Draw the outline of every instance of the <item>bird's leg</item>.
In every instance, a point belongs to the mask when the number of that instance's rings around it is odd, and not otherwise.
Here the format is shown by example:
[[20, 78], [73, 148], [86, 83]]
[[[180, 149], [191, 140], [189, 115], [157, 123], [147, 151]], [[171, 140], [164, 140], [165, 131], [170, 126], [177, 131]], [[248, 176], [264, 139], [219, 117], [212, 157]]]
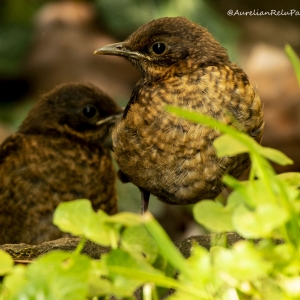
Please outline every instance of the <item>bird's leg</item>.
[[[150, 194], [149, 192], [141, 188], [139, 188], [141, 193], [141, 214], [143, 214], [148, 211], [148, 206], [149, 202]], [[130, 181], [126, 175], [119, 169], [117, 173], [118, 178], [119, 178], [122, 183], [126, 183], [130, 182]]]
[[149, 192], [141, 188], [140, 187], [141, 195], [141, 214], [143, 214], [148, 211], [148, 206], [149, 202], [150, 194]]

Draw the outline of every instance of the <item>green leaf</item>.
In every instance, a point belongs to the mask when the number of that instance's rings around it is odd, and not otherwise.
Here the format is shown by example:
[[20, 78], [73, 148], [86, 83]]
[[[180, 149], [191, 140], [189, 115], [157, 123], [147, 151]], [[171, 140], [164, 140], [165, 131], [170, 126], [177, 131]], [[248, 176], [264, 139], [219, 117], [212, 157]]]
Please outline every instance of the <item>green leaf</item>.
[[153, 263], [156, 259], [158, 254], [158, 249], [155, 241], [152, 236], [151, 237], [143, 224], [139, 226], [129, 227], [125, 229], [122, 235], [122, 248], [128, 251], [135, 253], [139, 253], [144, 256], [149, 263]]
[[[176, 276], [177, 271], [169, 262], [166, 258], [159, 254], [156, 259], [154, 263], [152, 263], [152, 266], [156, 269], [162, 272], [167, 277], [171, 278], [175, 278]], [[167, 292], [169, 287], [165, 285], [161, 287], [159, 285], [157, 288], [157, 293], [160, 300]]]
[[167, 110], [173, 113], [188, 120], [208, 126], [217, 130], [224, 134], [215, 140], [214, 145], [216, 146], [218, 155], [219, 157], [227, 155], [234, 155], [247, 152], [253, 152], [259, 153], [263, 156], [281, 165], [286, 165], [294, 163], [286, 155], [277, 150], [260, 146], [257, 142], [246, 134], [239, 131], [232, 127], [222, 123], [209, 116], [200, 114], [194, 111], [189, 110], [171, 106], [167, 106]]
[[[245, 181], [239, 181], [231, 176], [225, 175], [222, 181], [228, 186], [235, 190], [230, 194], [229, 199], [234, 198], [236, 202], [247, 204], [248, 207], [254, 208], [262, 204], [267, 204], [272, 202], [271, 198], [267, 197], [266, 192], [266, 187], [265, 183], [261, 179]], [[275, 179], [271, 180], [270, 181], [271, 177], [268, 177], [268, 182], [270, 185], [273, 197], [277, 197], [279, 187], [278, 189], [277, 183]]]
[[194, 206], [193, 211], [195, 220], [213, 232], [217, 232], [232, 231], [234, 228], [232, 224], [232, 218], [233, 210], [230, 208], [222, 206], [220, 203], [210, 200], [202, 200]]
[[89, 200], [82, 199], [68, 202], [63, 202], [59, 204], [54, 214], [53, 221], [54, 224], [59, 227], [62, 231], [71, 233], [77, 236], [84, 235], [86, 228], [90, 228], [90, 224], [97, 222], [98, 218], [97, 219], [96, 214], [93, 210], [91, 204]]
[[97, 213], [93, 211], [91, 204], [89, 200], [82, 199], [73, 201], [60, 203], [56, 209], [53, 219], [53, 223], [58, 226], [60, 230], [71, 233], [72, 235], [79, 236], [83, 236], [94, 242], [108, 247], [111, 243], [111, 238], [110, 234], [113, 234], [113, 229], [106, 225], [105, 221], [106, 222], [109, 218], [107, 214], [101, 210], [97, 212]]
[[109, 279], [108, 276], [109, 272], [103, 260], [92, 260], [91, 263], [91, 267], [88, 280], [88, 294], [90, 298], [102, 296], [105, 296], [113, 294], [113, 292], [114, 288], [112, 283]]
[[94, 276], [90, 276], [89, 278], [88, 291], [88, 295], [90, 297], [86, 299], [89, 299], [95, 297], [97, 297], [111, 295], [114, 293], [114, 286], [107, 278], [103, 278]]
[[249, 148], [247, 147], [243, 141], [241, 141], [234, 137], [228, 134], [224, 134], [217, 138], [213, 143], [213, 144], [216, 149], [218, 157], [228, 156], [232, 156], [243, 153], [249, 152]]
[[266, 147], [259, 147], [259, 153], [266, 158], [280, 165], [288, 165], [293, 164], [293, 161], [283, 153], [278, 150]]
[[[295, 212], [300, 210], [300, 202], [298, 201], [300, 198], [300, 173], [292, 172], [288, 172], [290, 173], [283, 173], [276, 176], [275, 179], [281, 183], [282, 187], [285, 191], [288, 198], [288, 201], [292, 203], [293, 202], [296, 207], [294, 213], [298, 214]], [[293, 210], [289, 209], [291, 213]]]
[[87, 286], [88, 276], [90, 269], [90, 263], [91, 259], [85, 255], [79, 255], [75, 256], [69, 253], [61, 251], [57, 251], [46, 254], [40, 258], [33, 264], [29, 266], [27, 274], [29, 278], [39, 284], [41, 279], [44, 283], [44, 292], [49, 292], [54, 296], [53, 299], [83, 299], [87, 294]]
[[14, 262], [11, 256], [6, 252], [0, 249], [0, 276], [2, 276], [11, 271], [12, 271], [14, 263]]
[[[191, 299], [188, 297], [192, 296], [194, 297], [196, 296], [201, 299], [206, 295], [202, 290], [190, 285], [190, 280], [188, 284], [184, 284], [173, 278], [168, 277], [162, 274], [144, 271], [144, 270], [133, 270], [126, 267], [118, 266], [111, 266], [110, 271], [123, 276], [127, 278], [130, 278], [137, 281], [141, 281], [142, 278], [146, 282], [150, 283], [154, 283], [158, 286], [176, 289], [176, 290], [184, 292], [183, 294], [186, 295], [186, 299]], [[196, 275], [198, 274], [193, 274]]]
[[288, 172], [286, 173], [278, 174], [277, 177], [281, 180], [283, 181], [290, 186], [298, 188], [300, 187], [300, 173], [292, 172]]
[[[20, 299], [18, 296], [20, 292], [27, 284], [28, 286], [28, 279], [25, 274], [27, 268], [23, 265], [16, 265], [9, 274], [4, 277], [3, 282], [3, 287], [0, 286], [0, 299], [11, 300]], [[2, 294], [4, 298], [1, 298]], [[28, 299], [30, 298], [25, 298]]]
[[111, 280], [113, 285], [113, 294], [118, 297], [127, 297], [131, 296], [138, 287], [144, 283], [147, 282], [147, 278], [143, 278], [143, 275], [133, 279], [130, 277], [122, 275], [122, 270], [127, 270], [131, 273], [134, 273], [138, 271], [162, 275], [159, 271], [154, 269], [151, 265], [147, 263], [145, 259], [141, 256], [137, 255], [121, 249], [113, 249], [111, 252], [102, 256], [103, 261], [107, 268], [109, 272], [108, 276]]
[[248, 209], [244, 206], [240, 206], [234, 211], [233, 218], [233, 222], [235, 230], [242, 236], [246, 238], [261, 238], [274, 237], [274, 231], [284, 224], [288, 220], [288, 215], [286, 211], [281, 207], [277, 205], [269, 203], [265, 203], [258, 206], [256, 210], [252, 211]]
[[262, 257], [260, 253], [251, 242], [245, 241], [240, 241], [233, 245], [233, 249], [228, 249], [221, 247], [215, 247], [211, 248], [212, 256], [214, 263], [214, 269], [215, 275], [231, 286], [237, 287], [242, 281], [256, 280], [262, 277], [267, 277], [267, 272], [272, 268], [272, 264], [266, 261], [264, 257]]
[[294, 298], [292, 299], [299, 299], [300, 297], [300, 276], [282, 276], [280, 279], [280, 285], [286, 293], [289, 296]]
[[158, 270], [162, 271], [165, 275], [170, 277], [174, 277], [174, 276], [177, 271], [169, 262], [167, 259], [160, 254], [159, 254], [156, 259], [154, 263], [151, 264]]
[[[187, 263], [192, 270], [196, 273], [200, 274], [201, 279], [198, 283], [197, 287], [204, 291], [205, 291], [206, 286], [205, 285], [213, 280], [212, 267], [212, 263], [211, 256], [207, 249], [204, 248], [195, 243], [194, 243], [191, 250], [191, 255], [187, 259]], [[180, 275], [180, 280], [184, 279], [182, 275]]]
[[186, 292], [178, 291], [174, 291], [176, 292], [167, 298], [169, 300], [182, 300], [182, 299], [187, 300], [191, 300], [208, 299], [213, 299], [209, 296], [200, 298], [200, 295], [187, 295], [187, 293]]
[[[88, 277], [90, 270], [90, 258], [84, 255], [79, 255], [75, 256], [70, 253], [59, 251], [55, 251], [44, 255], [28, 266], [24, 276], [27, 280], [17, 292], [13, 294], [12, 299], [55, 299], [60, 300], [69, 299], [80, 300], [85, 299], [88, 293]], [[13, 292], [15, 291], [13, 287]]]
[[[214, 142], [213, 144], [216, 148], [218, 157], [228, 156], [232, 156], [243, 153], [250, 152], [254, 149], [261, 155], [266, 158], [280, 165], [288, 165], [293, 164], [293, 161], [283, 153], [278, 150], [266, 147], [263, 147], [255, 142], [254, 140], [247, 136], [243, 136], [243, 139], [238, 139], [238, 137], [227, 134], [219, 136]], [[251, 148], [248, 146], [252, 144]]]

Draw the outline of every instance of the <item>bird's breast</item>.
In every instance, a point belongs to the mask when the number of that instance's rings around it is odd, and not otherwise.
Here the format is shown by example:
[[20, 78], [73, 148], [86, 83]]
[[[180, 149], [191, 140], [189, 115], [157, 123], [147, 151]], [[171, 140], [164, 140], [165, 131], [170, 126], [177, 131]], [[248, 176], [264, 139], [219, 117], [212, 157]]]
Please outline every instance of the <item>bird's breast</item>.
[[[203, 125], [190, 122], [166, 112], [166, 105], [174, 105], [195, 111], [215, 118], [226, 124], [230, 123], [233, 116], [242, 123], [255, 115], [250, 111], [256, 109], [254, 102], [259, 101], [251, 87], [247, 87], [244, 82], [236, 80], [234, 72], [228, 67], [222, 68], [211, 67], [187, 76], [169, 78], [165, 81], [141, 86], [136, 99], [131, 105], [125, 118], [116, 125], [113, 132], [114, 155], [120, 168], [134, 184], [144, 188], [160, 198], [164, 198], [165, 194], [170, 200], [174, 196], [174, 204], [181, 197], [189, 203], [196, 201], [201, 193], [205, 196], [211, 196], [222, 188], [220, 180], [226, 167], [226, 158], [222, 162], [216, 155], [212, 143], [220, 133]], [[261, 114], [256, 120], [252, 119], [253, 127], [262, 122]], [[206, 189], [212, 191], [210, 194]]]

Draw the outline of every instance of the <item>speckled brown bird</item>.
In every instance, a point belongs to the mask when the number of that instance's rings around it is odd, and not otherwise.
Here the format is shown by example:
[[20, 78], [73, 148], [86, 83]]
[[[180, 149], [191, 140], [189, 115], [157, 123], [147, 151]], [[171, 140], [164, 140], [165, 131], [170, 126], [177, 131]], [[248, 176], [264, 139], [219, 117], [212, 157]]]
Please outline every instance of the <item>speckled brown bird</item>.
[[238, 121], [238, 127], [259, 142], [262, 136], [264, 122], [261, 102], [256, 89], [250, 84], [247, 76], [240, 67], [230, 61], [226, 51], [206, 29], [182, 17], [156, 19], [140, 28], [123, 42], [105, 46], [95, 51], [96, 54], [123, 56], [141, 70], [142, 78], [135, 86], [130, 100], [124, 112], [123, 118], [112, 131], [114, 154], [120, 169], [120, 177], [123, 182], [130, 181], [141, 189], [144, 206], [143, 210], [146, 210], [150, 192], [160, 200], [170, 204], [191, 204], [207, 198], [214, 199], [223, 190], [222, 176], [226, 173], [238, 178], [249, 167], [250, 163], [248, 155], [244, 154], [233, 157], [218, 158], [212, 143], [219, 136], [219, 132], [205, 126], [192, 123], [165, 111], [165, 105], [174, 105], [210, 116], [226, 124], [231, 124], [233, 117]]
[[91, 200], [92, 205], [95, 210], [102, 209], [110, 214], [117, 213], [117, 202], [115, 184], [116, 175], [114, 170], [109, 152], [103, 145], [112, 125], [123, 111], [112, 99], [92, 84], [69, 83], [59, 86], [41, 98], [34, 106], [15, 134], [6, 139], [0, 147], [0, 244], [9, 243], [20, 243], [37, 244], [48, 240], [52, 240], [63, 236], [56, 226], [52, 225], [53, 211], [60, 202], [84, 198]]

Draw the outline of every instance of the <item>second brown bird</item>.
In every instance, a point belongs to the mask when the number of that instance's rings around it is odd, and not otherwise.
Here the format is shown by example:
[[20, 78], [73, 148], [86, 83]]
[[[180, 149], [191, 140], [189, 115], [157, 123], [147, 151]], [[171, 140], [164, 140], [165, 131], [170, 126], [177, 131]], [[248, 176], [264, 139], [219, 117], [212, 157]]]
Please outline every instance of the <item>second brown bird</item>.
[[101, 209], [110, 214], [117, 213], [117, 203], [115, 183], [116, 177], [109, 152], [103, 145], [111, 127], [123, 110], [109, 97], [92, 84], [66, 84], [58, 87], [41, 98], [31, 110], [17, 132], [5, 140], [0, 147], [0, 244], [9, 243], [21, 243], [36, 244], [64, 236], [52, 222], [53, 213], [57, 205], [61, 202], [84, 198], [91, 200], [94, 210]]
[[233, 118], [237, 120], [239, 128], [259, 142], [261, 141], [264, 123], [261, 101], [255, 88], [250, 84], [247, 76], [240, 67], [230, 61], [226, 51], [212, 36], [206, 29], [182, 17], [157, 19], [141, 27], [123, 42], [105, 46], [95, 51], [96, 54], [123, 56], [139, 68], [143, 77], [135, 86], [130, 100], [125, 110], [123, 118], [114, 129], [113, 134], [114, 155], [120, 168], [120, 177], [123, 182], [130, 181], [141, 189], [144, 203], [143, 211], [147, 209], [147, 205], [150, 193], [158, 197], [161, 201], [172, 204], [191, 204], [207, 198], [215, 198], [223, 189], [222, 177], [226, 173], [238, 178], [249, 166], [251, 161], [246, 153], [232, 157], [218, 158], [212, 143], [221, 133], [205, 126], [196, 124], [170, 114], [164, 109], [168, 105], [174, 105], [210, 116], [226, 124], [231, 124]]

